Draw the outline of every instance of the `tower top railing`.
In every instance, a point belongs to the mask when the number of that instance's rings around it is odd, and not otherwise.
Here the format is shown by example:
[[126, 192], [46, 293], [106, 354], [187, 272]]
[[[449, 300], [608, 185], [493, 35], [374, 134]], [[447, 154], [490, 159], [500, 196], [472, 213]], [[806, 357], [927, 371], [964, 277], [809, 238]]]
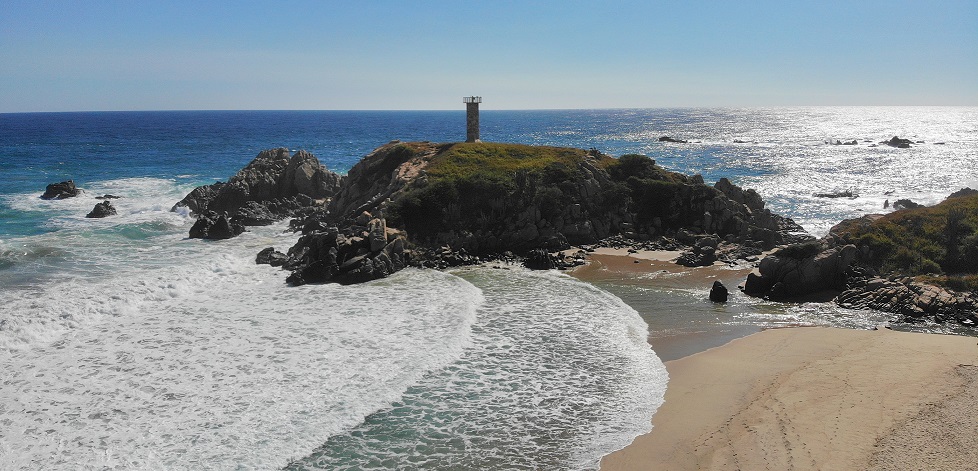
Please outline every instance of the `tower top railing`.
[[482, 101], [482, 97], [480, 96], [469, 96], [467, 97], [463, 97], [463, 103], [481, 103]]

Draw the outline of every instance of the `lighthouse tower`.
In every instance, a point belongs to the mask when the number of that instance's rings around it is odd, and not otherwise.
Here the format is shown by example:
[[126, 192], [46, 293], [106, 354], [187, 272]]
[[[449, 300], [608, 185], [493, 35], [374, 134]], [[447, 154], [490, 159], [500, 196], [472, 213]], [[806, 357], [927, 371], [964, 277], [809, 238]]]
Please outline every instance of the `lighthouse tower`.
[[463, 97], [463, 101], [466, 105], [467, 116], [466, 117], [466, 142], [480, 142], [479, 115], [479, 105], [482, 101], [481, 96], [471, 96], [467, 97]]

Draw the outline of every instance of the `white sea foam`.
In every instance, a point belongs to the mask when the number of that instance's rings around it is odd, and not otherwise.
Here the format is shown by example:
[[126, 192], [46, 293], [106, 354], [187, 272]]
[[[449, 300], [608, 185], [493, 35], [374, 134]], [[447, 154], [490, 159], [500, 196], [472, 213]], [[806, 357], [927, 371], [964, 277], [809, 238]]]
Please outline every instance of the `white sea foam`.
[[356, 430], [330, 440], [320, 451], [289, 466], [291, 470], [416, 469], [594, 469], [602, 456], [625, 446], [637, 435], [649, 430], [652, 413], [662, 402], [667, 376], [663, 365], [647, 344], [648, 327], [635, 311], [611, 294], [556, 272], [505, 271], [474, 268], [457, 273], [482, 289], [486, 298], [473, 329], [473, 343], [455, 363], [422, 379], [392, 408], [374, 415]]
[[404, 272], [381, 282], [351, 287], [330, 285], [285, 288], [279, 270], [253, 264], [253, 254], [195, 241], [180, 241], [188, 245], [210, 245], [197, 259], [181, 257], [180, 250], [169, 250], [177, 265], [90, 283], [64, 281], [39, 294], [26, 293], [3, 308], [5, 338], [21, 345], [0, 355], [5, 373], [0, 391], [0, 458], [13, 469], [166, 469], [265, 469], [284, 464], [288, 456], [301, 456], [332, 435], [359, 424], [366, 415], [394, 401], [423, 374], [455, 360], [469, 340], [469, 328], [482, 298], [478, 290], [459, 278], [438, 272]]
[[0, 252], [9, 265], [1, 272], [3, 300], [0, 311], [0, 447], [0, 469], [267, 469], [285, 464], [289, 457], [305, 455], [331, 436], [358, 425], [365, 416], [391, 403], [424, 374], [453, 362], [470, 341], [470, 327], [483, 298], [479, 290], [455, 276], [433, 271], [405, 271], [385, 280], [358, 286], [309, 286], [287, 288], [282, 270], [253, 263], [256, 252], [269, 245], [285, 251], [298, 236], [283, 231], [284, 224], [256, 228], [228, 242], [185, 239], [192, 220], [168, 209], [185, 189], [166, 179], [128, 179], [92, 185], [88, 194], [118, 194], [119, 215], [99, 221], [80, 218], [96, 200], [82, 197], [58, 201], [6, 198], [20, 210], [54, 212], [48, 234], [4, 240]]

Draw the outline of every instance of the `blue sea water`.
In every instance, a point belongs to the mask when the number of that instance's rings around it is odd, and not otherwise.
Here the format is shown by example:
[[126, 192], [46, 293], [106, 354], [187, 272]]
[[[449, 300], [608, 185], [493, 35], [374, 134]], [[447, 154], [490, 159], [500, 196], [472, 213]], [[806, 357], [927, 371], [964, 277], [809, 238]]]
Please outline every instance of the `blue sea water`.
[[[285, 288], [282, 271], [253, 263], [255, 252], [270, 245], [284, 251], [296, 240], [281, 224], [252, 230], [230, 241], [212, 242], [185, 239], [192, 221], [187, 213], [168, 210], [194, 186], [228, 178], [265, 148], [308, 149], [333, 171], [345, 172], [370, 150], [393, 139], [447, 142], [464, 138], [463, 111], [203, 111], [0, 114], [0, 371], [0, 469], [501, 469], [592, 469], [602, 455], [621, 447], [647, 428], [667, 382], [663, 364], [645, 342], [650, 330], [676, 328], [706, 293], [682, 286], [650, 293], [647, 287], [601, 285], [615, 293], [561, 275], [481, 268], [442, 272], [408, 270], [366, 285]], [[843, 218], [884, 211], [884, 202], [905, 198], [931, 205], [962, 186], [978, 187], [978, 107], [829, 108], [482, 111], [483, 140], [595, 148], [609, 154], [645, 153], [667, 168], [757, 189], [774, 211], [793, 218], [817, 236]], [[878, 313], [848, 312], [818, 304], [783, 307], [735, 297], [725, 312], [703, 311], [694, 322], [747, 325], [816, 324], [863, 326], [886, 319]], [[40, 201], [45, 184], [71, 179], [86, 191], [76, 199]], [[118, 195], [119, 216], [98, 220], [83, 218], [102, 194]], [[877, 144], [895, 135], [921, 142], [908, 150]], [[812, 194], [851, 189], [856, 198], [823, 199]], [[688, 144], [659, 143], [662, 135], [689, 140]]]

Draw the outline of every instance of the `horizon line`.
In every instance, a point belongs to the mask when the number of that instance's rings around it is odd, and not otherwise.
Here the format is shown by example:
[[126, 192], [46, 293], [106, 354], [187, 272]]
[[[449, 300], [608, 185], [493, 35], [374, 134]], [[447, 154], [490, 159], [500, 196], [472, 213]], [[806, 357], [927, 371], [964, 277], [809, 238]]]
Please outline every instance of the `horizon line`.
[[[689, 109], [767, 109], [790, 108], [976, 108], [978, 104], [960, 105], [894, 105], [765, 105], [743, 106], [664, 106], [642, 107], [607, 107], [585, 108], [483, 108], [479, 111], [571, 111], [634, 110]], [[465, 113], [465, 108], [395, 109], [367, 108], [355, 109], [331, 108], [317, 109], [160, 109], [124, 109], [92, 110], [54, 110], [32, 111], [0, 111], [0, 115], [13, 114], [78, 113], [177, 112], [430, 112], [440, 112], [447, 111]]]

